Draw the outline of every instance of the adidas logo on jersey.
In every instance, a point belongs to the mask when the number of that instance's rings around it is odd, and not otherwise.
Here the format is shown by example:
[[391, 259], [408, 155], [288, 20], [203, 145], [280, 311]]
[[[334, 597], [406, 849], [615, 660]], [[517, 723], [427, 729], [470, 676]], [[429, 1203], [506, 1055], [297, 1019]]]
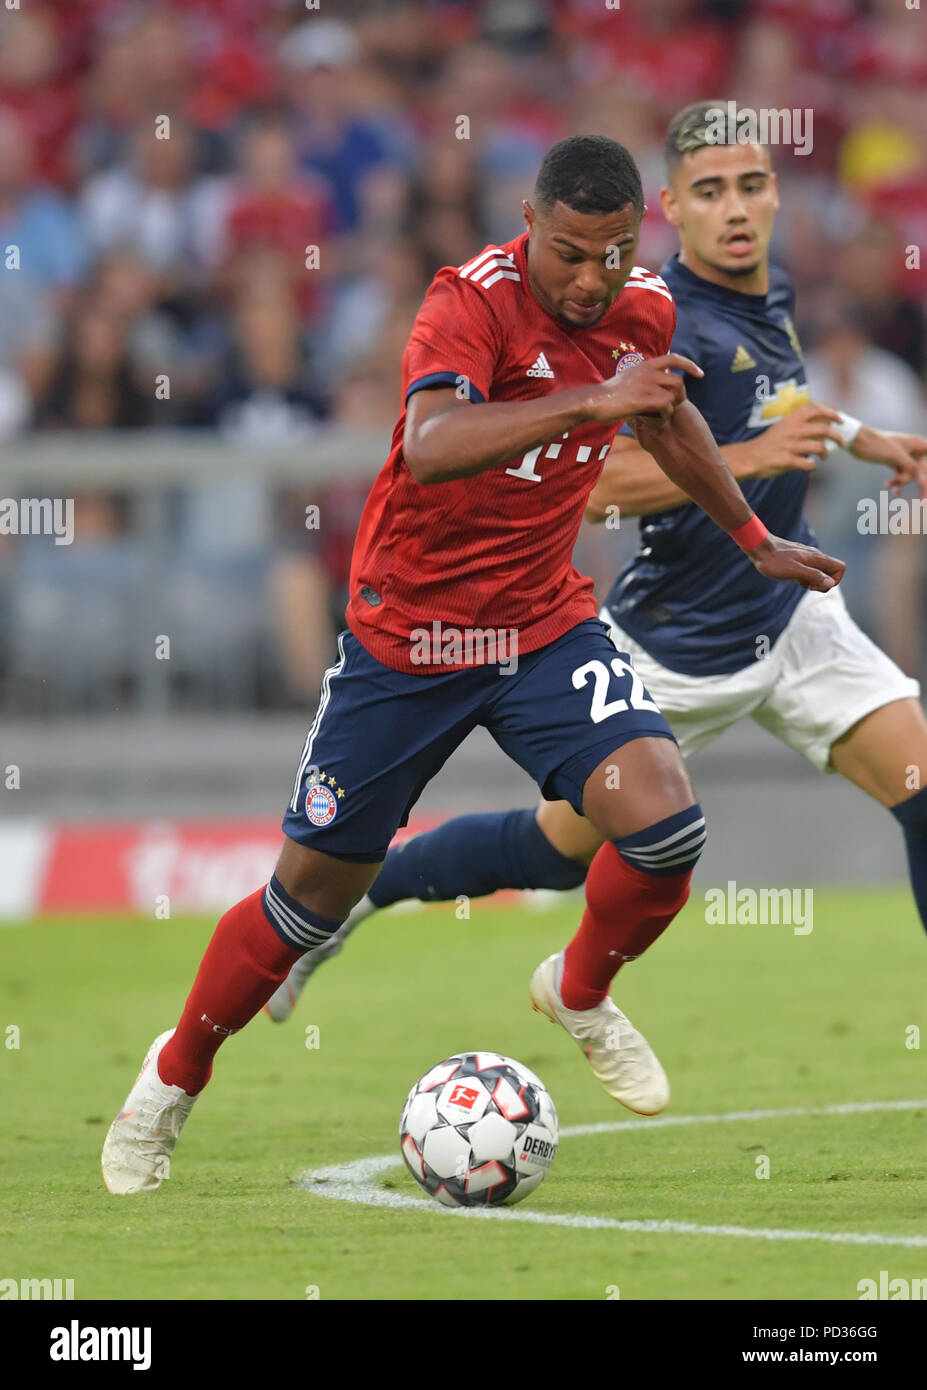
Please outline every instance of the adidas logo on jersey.
[[730, 367], [732, 373], [756, 368], [756, 362], [746, 349], [742, 345], [738, 345]]
[[544, 353], [542, 351], [532, 366], [528, 369], [526, 374], [528, 377], [554, 379], [555, 375], [554, 371], [551, 369]]

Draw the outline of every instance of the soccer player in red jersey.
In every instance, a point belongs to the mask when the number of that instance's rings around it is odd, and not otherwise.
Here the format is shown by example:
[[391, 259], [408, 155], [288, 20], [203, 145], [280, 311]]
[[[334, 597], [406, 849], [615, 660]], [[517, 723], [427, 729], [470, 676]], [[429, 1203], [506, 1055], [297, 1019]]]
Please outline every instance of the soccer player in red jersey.
[[[211, 1074], [215, 1052], [260, 1010], [300, 956], [325, 944], [375, 878], [387, 847], [428, 781], [473, 728], [481, 724], [537, 782], [545, 799], [564, 798], [605, 838], [586, 877], [586, 909], [575, 939], [536, 969], [530, 988], [534, 1005], [577, 1040], [605, 1091], [640, 1114], [658, 1113], [669, 1101], [668, 1083], [655, 1053], [608, 997], [609, 985], [621, 962], [644, 952], [682, 907], [705, 836], [704, 817], [668, 724], [596, 615], [591, 581], [578, 574], [570, 558], [587, 501], [616, 431], [625, 417], [668, 476], [718, 524], [718, 546], [738, 544], [762, 575], [825, 591], [839, 581], [844, 566], [809, 546], [771, 536], [743, 497], [699, 412], [687, 402], [681, 372], [702, 376], [697, 364], [669, 351], [676, 318], [672, 298], [661, 278], [633, 266], [644, 202], [639, 173], [626, 149], [603, 137], [581, 136], [562, 141], [545, 156], [522, 236], [436, 275], [414, 325], [403, 363], [403, 404], [387, 462], [373, 486], [362, 517], [353, 559], [350, 600], [337, 663], [327, 672], [284, 820], [285, 843], [270, 883], [224, 914], [207, 949], [178, 1025], [156, 1039], [103, 1148], [103, 1175], [110, 1192], [125, 1194], [158, 1188], [182, 1124]], [[621, 748], [621, 794], [610, 774]]]
[[[793, 583], [767, 583], [734, 547], [717, 547], [716, 529], [638, 444], [622, 432], [616, 438], [587, 506], [587, 520], [604, 521], [609, 514], [641, 517], [640, 546], [604, 598], [600, 616], [667, 718], [685, 759], [743, 719], [752, 718], [823, 772], [838, 773], [887, 808], [903, 830], [913, 897], [922, 923], [927, 929], [927, 791], [911, 773], [927, 764], [927, 725], [918, 686], [856, 626], [838, 591], [802, 593]], [[810, 399], [801, 346], [792, 320], [795, 297], [786, 271], [769, 259], [778, 195], [769, 149], [739, 140], [736, 119], [720, 142], [715, 122], [723, 103], [702, 100], [677, 112], [666, 133], [667, 186], [661, 192], [664, 214], [679, 229], [681, 248], [660, 271], [677, 304], [673, 350], [697, 359], [705, 374], [687, 386], [750, 502], [778, 534], [813, 545], [815, 538], [803, 515], [809, 470], [839, 443], [861, 459], [892, 468], [890, 488], [914, 481], [927, 498], [927, 437], [872, 428]], [[279, 1023], [289, 1017], [308, 979], [371, 914], [403, 900], [445, 901], [486, 895], [505, 888], [564, 890], [579, 887], [604, 837], [566, 801], [542, 801], [536, 812], [521, 809], [460, 815], [391, 849], [374, 884], [326, 946], [301, 958], [264, 1008]]]

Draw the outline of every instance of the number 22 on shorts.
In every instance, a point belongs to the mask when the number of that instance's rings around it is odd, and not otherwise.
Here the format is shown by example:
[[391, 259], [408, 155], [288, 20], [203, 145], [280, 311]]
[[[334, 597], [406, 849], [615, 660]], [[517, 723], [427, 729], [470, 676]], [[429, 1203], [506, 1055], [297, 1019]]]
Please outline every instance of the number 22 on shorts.
[[647, 698], [642, 681], [632, 666], [619, 657], [614, 657], [609, 663], [612, 672], [620, 678], [629, 676], [631, 680], [631, 690], [627, 700], [622, 698], [606, 700], [610, 678], [609, 669], [603, 661], [592, 660], [575, 669], [572, 674], [572, 685], [577, 690], [583, 688], [591, 678], [594, 682], [590, 711], [590, 717], [594, 723], [599, 723], [615, 714], [626, 712], [630, 709], [659, 712], [658, 706]]

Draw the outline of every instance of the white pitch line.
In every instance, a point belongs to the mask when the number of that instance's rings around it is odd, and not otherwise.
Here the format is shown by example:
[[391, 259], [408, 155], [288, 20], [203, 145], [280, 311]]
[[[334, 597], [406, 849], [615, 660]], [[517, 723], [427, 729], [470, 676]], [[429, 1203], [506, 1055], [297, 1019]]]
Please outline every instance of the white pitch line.
[[789, 1108], [774, 1110], [735, 1111], [721, 1114], [674, 1116], [576, 1126], [561, 1131], [561, 1138], [621, 1131], [711, 1123], [739, 1122], [780, 1118], [858, 1114], [881, 1111], [927, 1110], [927, 1100], [901, 1100], [889, 1102], [848, 1103], [814, 1108]]
[[[814, 1241], [840, 1244], [927, 1248], [927, 1235], [910, 1236], [742, 1227], [731, 1225], [704, 1225], [666, 1220], [619, 1220], [611, 1218], [540, 1212], [504, 1207], [446, 1208], [428, 1200], [412, 1197], [377, 1186], [376, 1179], [385, 1171], [403, 1165], [400, 1154], [370, 1157], [301, 1173], [297, 1184], [323, 1198], [375, 1207], [483, 1219], [487, 1218], [584, 1229], [608, 1229], [636, 1233], [732, 1237], [776, 1241]], [[561, 1138], [670, 1126], [737, 1122], [808, 1116], [852, 1115], [883, 1111], [927, 1110], [927, 1100], [838, 1104], [826, 1107], [730, 1112], [726, 1114], [681, 1116], [570, 1127], [561, 1132]]]

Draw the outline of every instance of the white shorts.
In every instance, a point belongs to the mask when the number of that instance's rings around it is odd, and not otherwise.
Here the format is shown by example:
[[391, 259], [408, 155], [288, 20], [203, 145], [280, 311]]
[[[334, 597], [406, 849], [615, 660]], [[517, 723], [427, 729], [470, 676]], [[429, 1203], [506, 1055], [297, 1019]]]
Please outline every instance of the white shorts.
[[604, 605], [599, 617], [610, 625], [616, 647], [627, 654], [670, 725], [686, 758], [747, 715], [805, 757], [820, 770], [833, 771], [829, 753], [835, 741], [866, 715], [896, 700], [920, 696], [920, 683], [909, 677], [861, 631], [849, 614], [839, 588], [826, 593], [806, 591], [768, 656], [730, 674], [695, 677], [665, 668], [620, 628]]

